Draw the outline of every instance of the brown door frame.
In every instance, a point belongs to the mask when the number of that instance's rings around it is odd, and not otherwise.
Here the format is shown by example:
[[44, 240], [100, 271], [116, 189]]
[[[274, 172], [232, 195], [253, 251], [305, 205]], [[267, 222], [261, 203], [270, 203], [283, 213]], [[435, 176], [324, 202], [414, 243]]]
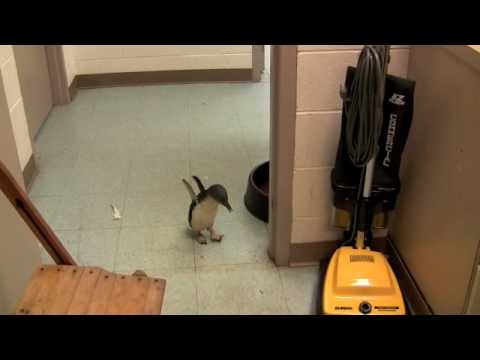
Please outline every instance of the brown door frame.
[[257, 82], [261, 81], [261, 77], [265, 67], [265, 45], [252, 45], [252, 81]]
[[53, 105], [61, 105], [69, 103], [72, 100], [70, 94], [64, 56], [62, 45], [45, 45], [45, 49], [52, 91], [52, 99]]
[[295, 140], [296, 99], [297, 79], [297, 45], [272, 45], [271, 49], [270, 102], [270, 185], [269, 208], [270, 217], [269, 222], [269, 232], [270, 240], [268, 253], [277, 266], [289, 266], [291, 236], [292, 238], [293, 198], [294, 154]]
[[[17, 65], [18, 79], [20, 84], [27, 122], [31, 142], [33, 143], [36, 136], [41, 126], [46, 119], [54, 104], [53, 99], [52, 80], [50, 75], [49, 62], [47, 55], [47, 46], [43, 45], [12, 45], [15, 59]], [[38, 113], [36, 111], [32, 111], [32, 107], [38, 111], [38, 108], [35, 103], [40, 98], [34, 93], [30, 93], [30, 97], [36, 99], [26, 99], [29, 90], [28, 77], [24, 74], [29, 72], [20, 65], [24, 64], [25, 60], [30, 58], [30, 54], [24, 52], [30, 50], [27, 48], [34, 48], [37, 50], [41, 49], [43, 51], [44, 55], [48, 80], [47, 79], [49, 90], [45, 89], [50, 94], [43, 94], [43, 99], [46, 100], [45, 96], [51, 96], [48, 100], [49, 108], [47, 112], [42, 114], [41, 121], [40, 123], [36, 121]], [[42, 75], [38, 75], [40, 80]]]
[[[295, 133], [297, 73], [297, 45], [271, 45], [270, 72], [270, 188], [269, 211], [270, 215], [269, 224], [269, 244], [268, 253], [277, 266], [289, 266], [290, 248], [292, 233], [292, 209]], [[72, 99], [69, 88], [62, 45], [46, 45], [46, 50], [54, 105], [68, 104]], [[264, 45], [252, 45], [252, 81], [260, 81], [265, 63]]]

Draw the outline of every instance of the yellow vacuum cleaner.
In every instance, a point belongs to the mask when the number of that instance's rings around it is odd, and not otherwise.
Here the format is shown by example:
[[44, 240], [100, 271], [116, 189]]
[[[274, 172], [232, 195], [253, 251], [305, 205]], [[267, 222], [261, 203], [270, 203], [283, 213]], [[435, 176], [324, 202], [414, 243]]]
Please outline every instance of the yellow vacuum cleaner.
[[355, 246], [343, 246], [336, 250], [328, 266], [325, 278], [323, 304], [323, 315], [349, 315], [362, 314], [385, 315], [406, 315], [405, 307], [401, 291], [394, 273], [383, 254], [362, 246], [363, 235], [358, 234]]
[[[390, 162], [393, 149], [398, 154], [403, 148], [392, 149], [392, 126], [388, 121], [385, 126], [384, 115], [385, 102], [393, 106], [396, 113], [411, 120], [411, 103], [407, 109], [405, 102], [407, 98], [413, 100], [413, 88], [404, 87], [408, 94], [396, 93], [384, 102], [390, 47], [383, 45], [366, 45], [359, 56], [357, 68], [349, 68], [346, 85], [341, 92], [344, 102], [341, 140], [337, 157], [343, 158], [348, 165], [337, 166], [332, 173], [332, 182], [336, 191], [342, 194], [344, 201], [337, 201], [335, 205], [345, 216], [339, 216], [348, 227], [343, 244], [337, 249], [328, 263], [324, 263], [321, 273], [319, 310], [321, 314], [332, 315], [406, 315], [406, 309], [402, 293], [395, 275], [386, 258], [381, 252], [371, 250], [372, 228], [374, 224], [384, 224], [385, 212], [382, 206], [391, 206], [399, 188], [398, 179], [392, 180], [390, 171], [392, 164], [385, 160], [385, 151], [390, 151]], [[403, 147], [410, 124], [403, 123]], [[378, 145], [390, 142], [390, 148], [383, 149]], [[372, 196], [372, 187], [375, 177], [375, 188]], [[401, 161], [397, 155], [397, 164]]]

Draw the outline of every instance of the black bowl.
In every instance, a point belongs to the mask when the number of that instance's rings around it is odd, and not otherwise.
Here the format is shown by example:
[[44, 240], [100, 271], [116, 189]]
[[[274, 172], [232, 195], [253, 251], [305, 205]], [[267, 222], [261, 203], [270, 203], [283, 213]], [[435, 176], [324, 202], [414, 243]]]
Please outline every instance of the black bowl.
[[245, 205], [250, 213], [257, 218], [265, 222], [268, 222], [269, 212], [269, 161], [267, 161], [253, 169], [248, 178], [247, 190], [244, 199]]

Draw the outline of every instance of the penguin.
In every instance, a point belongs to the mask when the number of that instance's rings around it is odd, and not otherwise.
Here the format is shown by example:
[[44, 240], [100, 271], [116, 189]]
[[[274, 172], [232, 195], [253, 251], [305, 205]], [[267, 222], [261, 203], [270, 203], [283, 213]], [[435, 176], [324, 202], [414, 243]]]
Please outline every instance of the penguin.
[[233, 211], [231, 205], [229, 204], [228, 195], [225, 187], [219, 184], [211, 185], [207, 190], [197, 176], [192, 176], [200, 191], [198, 195], [196, 195], [190, 183], [183, 179], [182, 180], [186, 187], [190, 195], [192, 201], [189, 208], [188, 217], [188, 223], [197, 236], [197, 241], [201, 244], [207, 244], [207, 240], [202, 236], [202, 231], [209, 230], [211, 241], [221, 241], [225, 235], [217, 233], [214, 228], [214, 224], [218, 209], [218, 205], [223, 205], [229, 212]]

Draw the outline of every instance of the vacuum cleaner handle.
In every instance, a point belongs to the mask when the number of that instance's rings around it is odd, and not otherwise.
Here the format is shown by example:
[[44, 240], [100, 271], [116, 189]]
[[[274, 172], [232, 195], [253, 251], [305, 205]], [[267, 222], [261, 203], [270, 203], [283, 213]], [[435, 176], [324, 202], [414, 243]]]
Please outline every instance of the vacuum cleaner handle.
[[[363, 180], [364, 184], [363, 191], [363, 197], [368, 199], [370, 196], [373, 183], [375, 167], [376, 159], [376, 151], [372, 158], [368, 161], [365, 173], [365, 177]], [[384, 68], [383, 79], [383, 84], [381, 100], [382, 99], [380, 103], [383, 108], [383, 102], [385, 91], [385, 81], [388, 71], [388, 65], [390, 61], [390, 45], [385, 45], [385, 55], [386, 59]]]

